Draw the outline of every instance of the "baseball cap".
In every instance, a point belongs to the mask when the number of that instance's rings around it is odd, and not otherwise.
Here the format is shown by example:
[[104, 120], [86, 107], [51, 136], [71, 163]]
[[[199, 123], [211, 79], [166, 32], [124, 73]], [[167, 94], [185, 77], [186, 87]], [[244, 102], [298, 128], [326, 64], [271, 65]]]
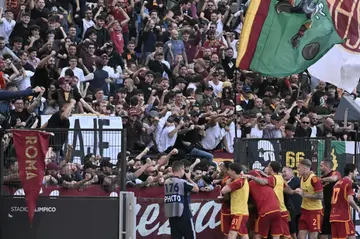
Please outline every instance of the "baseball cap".
[[95, 165], [90, 161], [88, 161], [84, 163], [83, 169], [87, 169], [90, 168], [95, 169], [99, 167]]
[[280, 121], [281, 119], [280, 115], [275, 113], [276, 114], [272, 114], [271, 116], [271, 120], [273, 120]]
[[159, 112], [158, 112], [155, 110], [151, 110], [149, 113], [149, 115], [150, 117], [155, 118], [159, 117]]
[[154, 72], [150, 70], [145, 73], [146, 77], [148, 75], [150, 75], [154, 76]]
[[124, 117], [128, 117], [128, 112], [123, 110], [123, 111], [120, 112], [119, 116], [123, 118]]
[[206, 87], [205, 90], [209, 90], [213, 91], [214, 90], [213, 87], [209, 85], [209, 86]]
[[175, 116], [169, 116], [167, 120], [168, 123], [174, 123], [176, 119], [175, 120]]
[[60, 85], [64, 84], [69, 83], [69, 79], [68, 81], [65, 77], [60, 77], [59, 79], [59, 83]]
[[228, 87], [232, 87], [232, 86], [231, 82], [227, 81], [225, 81], [222, 86], [222, 88]]
[[102, 160], [100, 164], [100, 168], [105, 167], [109, 167], [111, 168], [117, 165], [112, 164], [109, 160]]
[[196, 117], [200, 115], [201, 114], [197, 111], [191, 111], [190, 114], [191, 117]]
[[48, 164], [47, 163], [46, 168], [49, 170], [60, 170], [60, 168], [56, 163], [52, 162]]
[[176, 79], [176, 84], [181, 84], [179, 83], [185, 84], [189, 83], [184, 79], [185, 78], [180, 77]]
[[292, 124], [288, 124], [285, 126], [285, 130], [293, 131], [294, 132], [296, 130], [294, 126]]
[[137, 110], [134, 108], [130, 108], [128, 111], [128, 115], [131, 116], [135, 116], [136, 115], [137, 117], [138, 113]]
[[267, 92], [269, 92], [274, 93], [275, 91], [274, 87], [272, 86], [267, 86], [264, 91]]
[[257, 120], [258, 122], [263, 121], [265, 121], [266, 120], [264, 116], [262, 115], [258, 117]]
[[242, 91], [246, 93], [251, 93], [252, 91], [250, 87], [251, 86], [245, 85], [244, 84]]

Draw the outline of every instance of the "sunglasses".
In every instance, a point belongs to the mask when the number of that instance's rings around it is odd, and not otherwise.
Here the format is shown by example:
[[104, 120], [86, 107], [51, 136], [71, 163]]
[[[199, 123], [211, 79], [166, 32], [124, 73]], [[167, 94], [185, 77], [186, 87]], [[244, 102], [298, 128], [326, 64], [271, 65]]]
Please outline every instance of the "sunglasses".
[[260, 124], [265, 124], [267, 122], [265, 121], [259, 121]]
[[304, 121], [301, 123], [306, 124], [310, 124], [310, 122]]

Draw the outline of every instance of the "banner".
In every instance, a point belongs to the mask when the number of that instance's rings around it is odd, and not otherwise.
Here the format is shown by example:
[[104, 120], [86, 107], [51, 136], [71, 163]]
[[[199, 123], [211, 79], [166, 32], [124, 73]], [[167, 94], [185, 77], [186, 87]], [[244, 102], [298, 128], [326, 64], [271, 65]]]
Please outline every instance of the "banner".
[[[254, 71], [266, 76], [279, 77], [289, 76], [289, 75], [302, 72], [317, 61], [329, 51], [335, 44], [342, 43], [342, 40], [337, 33], [331, 18], [326, 0], [308, 1], [289, 1], [267, 0], [251, 0], [246, 15], [244, 24], [240, 38], [238, 52], [237, 65], [241, 69]], [[294, 7], [291, 2], [294, 2]]]
[[[128, 191], [134, 192], [137, 198], [136, 218], [137, 224], [137, 238], [162, 238], [166, 239], [170, 238], [170, 231], [169, 222], [164, 213], [163, 201], [164, 191], [163, 187], [153, 187], [151, 188], [128, 188]], [[194, 216], [194, 225], [198, 238], [216, 239], [223, 238], [220, 228], [220, 215], [221, 205], [214, 201], [219, 194], [219, 189], [209, 192], [201, 192], [191, 195], [191, 209]], [[94, 185], [80, 191], [73, 189], [66, 189], [53, 186], [42, 188], [40, 196], [50, 196], [49, 202], [54, 201], [61, 200], [61, 196], [90, 197], [86, 199], [84, 198], [71, 199], [78, 201], [84, 200], [84, 204], [93, 197], [118, 197], [118, 192], [106, 192], [99, 186]], [[28, 209], [24, 206], [12, 205], [2, 211], [10, 216], [5, 220], [15, 220], [17, 214], [26, 213]], [[36, 209], [36, 213], [50, 215], [61, 212], [59, 208], [52, 208], [48, 209], [49, 205], [39, 205]], [[15, 191], [9, 190], [10, 193], [17, 196], [23, 195], [23, 190], [19, 189]], [[62, 227], [71, 230], [65, 224], [69, 221], [60, 218]], [[84, 220], [89, 217], [82, 213], [78, 220]], [[78, 215], [76, 208], [72, 213]], [[93, 207], [88, 207], [89, 211]], [[57, 199], [53, 200], [55, 196]], [[67, 215], [71, 217], [72, 214]], [[22, 225], [16, 225], [19, 227]], [[52, 237], [54, 239], [58, 237]]]
[[343, 44], [334, 46], [328, 53], [317, 62], [309, 68], [309, 73], [317, 78], [335, 85], [351, 93], [357, 86], [360, 76], [360, 30], [359, 32], [360, 24], [360, 0], [327, 0], [329, 6], [329, 10], [333, 20], [336, 29], [339, 35], [345, 40]]
[[[108, 129], [122, 129], [123, 127], [121, 117], [109, 116], [103, 116], [99, 117], [92, 115], [73, 115], [69, 118], [70, 122], [70, 129], [75, 129], [68, 132], [68, 143], [74, 146], [74, 151], [72, 155], [73, 161], [81, 164], [81, 159], [87, 154], [92, 153], [96, 155], [98, 154], [105, 158], [110, 159], [112, 163], [117, 164], [117, 156], [120, 151], [121, 153], [121, 132], [111, 131], [105, 131]], [[46, 123], [52, 115], [41, 115], [41, 124]], [[96, 131], [87, 131], [81, 129], [99, 129]]]
[[313, 156], [312, 145], [313, 140], [308, 139], [304, 138], [304, 139], [281, 140], [281, 151], [282, 165], [289, 167], [296, 171], [299, 161], [303, 159], [309, 159], [311, 160]]
[[39, 193], [41, 188], [45, 170], [45, 157], [48, 150], [49, 140], [50, 134], [45, 132], [26, 130], [12, 130], [13, 136], [14, 145], [18, 162], [19, 170], [19, 175], [25, 194], [26, 202], [28, 209], [28, 216], [31, 225], [33, 219], [37, 201]]
[[[269, 139], [264, 140], [260, 139], [260, 140], [256, 139], [258, 140], [249, 140], [247, 141], [248, 147], [248, 163], [251, 169], [258, 169], [262, 170], [263, 169], [272, 161], [280, 161], [280, 155], [279, 140], [276, 139], [272, 140], [267, 140]], [[245, 143], [244, 140], [243, 143]]]
[[[331, 141], [330, 152], [330, 160], [332, 160], [334, 164], [334, 166], [333, 170], [336, 170], [340, 172], [340, 174], [344, 175], [344, 165], [347, 163], [353, 163], [354, 161], [354, 147], [355, 145], [353, 141]], [[318, 150], [324, 150], [325, 146], [324, 140], [323, 142], [322, 140], [319, 144]], [[320, 163], [323, 158], [323, 154], [319, 154], [318, 161], [319, 165]]]

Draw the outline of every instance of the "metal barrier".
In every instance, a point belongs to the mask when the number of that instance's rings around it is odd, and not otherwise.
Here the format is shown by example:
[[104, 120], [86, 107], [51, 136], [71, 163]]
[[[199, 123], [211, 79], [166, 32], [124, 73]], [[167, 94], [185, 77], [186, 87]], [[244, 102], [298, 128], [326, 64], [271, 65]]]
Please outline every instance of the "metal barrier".
[[[101, 236], [104, 230], [110, 233], [108, 238], [125, 238], [118, 232], [126, 231], [127, 235], [136, 232], [128, 229], [124, 230], [120, 228], [120, 218], [127, 216], [126, 223], [135, 223], [135, 215], [133, 221], [129, 221], [130, 216], [135, 214], [130, 211], [123, 211], [130, 207], [120, 207], [121, 203], [120, 197], [106, 197], [88, 196], [66, 196], [62, 196], [61, 192], [65, 192], [69, 188], [76, 191], [86, 190], [87, 184], [81, 183], [86, 174], [72, 163], [83, 165], [90, 155], [98, 155], [112, 163], [106, 166], [111, 169], [112, 164], [118, 166], [110, 173], [114, 176], [109, 178], [106, 171], [99, 172], [97, 180], [89, 184], [98, 184], [110, 187], [115, 185], [123, 191], [126, 190], [126, 129], [105, 129], [101, 127], [97, 129], [45, 129], [53, 134], [49, 141], [49, 146], [53, 148], [52, 152], [48, 153], [45, 160], [49, 162], [59, 162], [61, 157], [70, 163], [63, 164], [58, 171], [63, 179], [76, 182], [71, 187], [71, 183], [65, 185], [59, 181], [56, 189], [50, 193], [44, 194], [48, 186], [43, 184], [43, 188], [40, 192], [34, 219], [31, 226], [28, 220], [24, 195], [19, 178], [14, 176], [13, 181], [10, 175], [16, 175], [17, 169], [16, 151], [11, 138], [11, 131], [0, 131], [1, 140], [0, 147], [0, 226], [0, 238], [24, 238], [28, 239], [57, 238], [93, 238]], [[102, 227], [89, 228], [95, 220], [99, 224], [99, 218], [106, 218], [110, 221], [100, 219]], [[65, 228], [64, 232], [52, 233], [56, 230], [53, 225], [61, 225]], [[131, 203], [134, 212], [136, 199], [133, 197], [125, 202], [127, 206]], [[68, 145], [72, 145], [72, 154], [67, 154]], [[7, 181], [4, 185], [4, 176], [7, 176]], [[94, 170], [95, 166], [89, 168]]]

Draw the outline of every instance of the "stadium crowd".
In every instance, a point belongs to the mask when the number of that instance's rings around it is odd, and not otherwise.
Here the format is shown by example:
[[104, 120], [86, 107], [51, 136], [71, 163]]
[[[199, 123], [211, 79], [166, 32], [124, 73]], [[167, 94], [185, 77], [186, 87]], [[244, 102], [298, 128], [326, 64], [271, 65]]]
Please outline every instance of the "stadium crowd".
[[[239, 38], [246, 13], [248, 1], [218, 0], [143, 1], [135, 0], [74, 0], [6, 0], [4, 8], [0, 8], [0, 89], [0, 121], [2, 129], [19, 128], [60, 128], [65, 130], [70, 127], [69, 118], [73, 114], [91, 114], [121, 117], [123, 126], [127, 131], [128, 171], [127, 175], [128, 185], [137, 187], [163, 184], [165, 179], [171, 175], [171, 163], [175, 160], [182, 160], [187, 170], [192, 172], [194, 180], [202, 191], [211, 191], [221, 181], [223, 166], [213, 163], [213, 151], [234, 152], [234, 138], [266, 138], [329, 137], [339, 140], [353, 140], [354, 125], [345, 125], [332, 119], [341, 96], [352, 94], [356, 96], [357, 92], [345, 92], [325, 82], [315, 79], [304, 73], [281, 78], [264, 77], [251, 71], [239, 70], [236, 65]], [[97, 183], [109, 190], [118, 187], [118, 170], [115, 165], [97, 155], [89, 154], [85, 156], [83, 166], [71, 162], [72, 145], [67, 145], [66, 137], [59, 137], [49, 150], [46, 159], [47, 167], [43, 185], [61, 185], [65, 187], [76, 188]], [[14, 186], [19, 181], [17, 172], [18, 168], [16, 158], [8, 157], [5, 162], [5, 183]], [[11, 134], [4, 134], [3, 145], [11, 147]], [[40, 122], [40, 115], [52, 115], [48, 122]]]
[[[310, 232], [310, 238], [315, 239], [322, 226], [324, 236], [330, 235], [330, 212], [333, 187], [341, 177], [339, 173], [332, 170], [332, 162], [325, 160], [320, 165], [321, 179], [310, 173], [311, 163], [307, 160], [300, 162], [299, 176], [306, 178], [310, 175], [307, 185], [317, 192], [323, 192], [312, 201], [306, 191], [290, 168], [282, 168], [275, 161], [265, 168], [265, 172], [253, 171], [247, 175], [244, 168], [227, 161], [218, 165], [213, 162], [213, 151], [234, 152], [234, 138], [269, 138], [328, 137], [339, 140], [353, 140], [355, 125], [345, 125], [332, 119], [342, 96], [351, 94], [357, 97], [357, 92], [345, 92], [332, 85], [314, 78], [305, 73], [279, 78], [264, 77], [256, 73], [238, 69], [236, 65], [237, 49], [248, 1], [218, 0], [143, 1], [137, 0], [60, 0], [6, 0], [4, 8], [0, 8], [0, 121], [2, 129], [19, 128], [66, 129], [70, 127], [69, 118], [73, 114], [91, 114], [121, 117], [123, 126], [127, 131], [127, 186], [144, 187], [163, 185], [166, 179], [172, 176], [171, 163], [180, 159], [201, 191], [210, 191], [222, 186], [222, 231], [235, 239], [238, 233], [246, 237], [247, 233], [246, 221], [229, 215], [249, 215], [243, 190], [235, 197], [234, 191], [247, 189], [254, 201], [254, 206], [250, 208], [250, 228], [257, 236], [264, 237], [270, 234], [275, 238], [281, 234], [287, 237], [305, 239], [304, 230]], [[105, 190], [112, 191], [119, 187], [118, 167], [99, 155], [89, 154], [84, 157], [82, 165], [71, 162], [73, 148], [61, 135], [52, 139], [46, 158], [46, 174], [43, 180], [43, 186], [55, 185], [79, 189], [94, 184], [101, 185]], [[17, 158], [5, 157], [4, 183], [9, 186], [20, 188]], [[6, 133], [2, 140], [5, 153], [15, 156], [10, 133]], [[345, 176], [351, 179], [357, 175], [357, 170], [350, 165], [345, 167]], [[253, 209], [265, 217], [257, 224], [251, 217]], [[341, 231], [334, 238], [344, 238], [354, 234]], [[40, 115], [52, 115], [48, 122], [40, 122]], [[351, 229], [351, 218], [341, 215], [336, 220], [347, 220]], [[259, 203], [259, 192], [270, 197]], [[320, 200], [324, 200], [324, 220], [322, 220], [322, 204]], [[280, 228], [284, 229], [289, 222], [288, 231], [275, 231]], [[270, 209], [280, 213], [270, 214], [265, 218]], [[287, 182], [287, 189], [282, 189], [282, 182]], [[351, 195], [352, 189], [342, 193]], [[274, 226], [269, 221], [279, 223]], [[276, 188], [269, 191], [268, 186]]]

